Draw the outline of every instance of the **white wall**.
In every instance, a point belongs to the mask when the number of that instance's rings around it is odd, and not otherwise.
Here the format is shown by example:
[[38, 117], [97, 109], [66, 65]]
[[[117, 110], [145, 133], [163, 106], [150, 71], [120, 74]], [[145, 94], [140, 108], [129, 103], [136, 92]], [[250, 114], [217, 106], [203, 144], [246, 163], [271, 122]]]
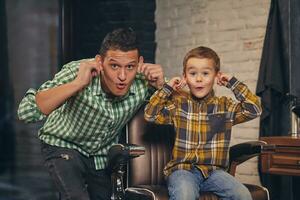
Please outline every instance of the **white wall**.
[[[157, 48], [156, 55], [156, 62], [162, 65], [168, 77], [182, 74], [182, 60], [187, 51], [198, 46], [207, 46], [213, 49], [219, 54], [221, 61], [221, 70], [236, 77], [248, 85], [251, 90], [255, 92], [263, 43], [270, 4], [270, 0], [170, 0], [156, 0], [157, 5], [156, 16], [156, 22], [157, 26], [156, 35]], [[233, 127], [232, 140], [231, 144], [241, 143], [240, 142], [258, 139], [259, 129], [259, 118], [249, 122]], [[243, 182], [260, 184], [257, 168], [257, 159], [252, 159], [250, 162], [240, 165], [237, 171], [236, 177]], [[225, 88], [215, 88], [218, 95], [229, 95], [233, 97], [230, 91]]]

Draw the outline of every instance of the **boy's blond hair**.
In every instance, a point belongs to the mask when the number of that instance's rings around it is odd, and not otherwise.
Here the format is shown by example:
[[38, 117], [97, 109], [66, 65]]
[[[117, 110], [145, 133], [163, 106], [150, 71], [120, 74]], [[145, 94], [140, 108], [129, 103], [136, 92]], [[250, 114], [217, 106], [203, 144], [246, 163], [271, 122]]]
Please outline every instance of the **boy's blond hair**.
[[220, 59], [216, 52], [210, 48], [202, 46], [195, 48], [189, 51], [185, 56], [183, 60], [183, 72], [185, 75], [186, 65], [187, 63], [190, 58], [204, 58], [211, 59], [214, 61], [215, 65], [214, 67], [216, 72], [219, 72], [220, 70]]

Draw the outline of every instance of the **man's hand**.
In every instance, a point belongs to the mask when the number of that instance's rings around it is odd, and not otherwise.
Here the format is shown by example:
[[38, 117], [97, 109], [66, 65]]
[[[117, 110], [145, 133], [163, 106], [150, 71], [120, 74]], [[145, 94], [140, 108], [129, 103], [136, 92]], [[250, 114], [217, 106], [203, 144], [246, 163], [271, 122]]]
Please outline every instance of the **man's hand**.
[[164, 78], [163, 70], [161, 66], [162, 65], [148, 63], [144, 63], [143, 57], [141, 56], [139, 60], [138, 68], [137, 72], [139, 73], [143, 73], [148, 81], [149, 81], [149, 84], [157, 89], [160, 89], [163, 85], [165, 83]]
[[74, 81], [76, 83], [80, 86], [81, 89], [87, 86], [91, 81], [93, 77], [100, 75], [100, 73], [102, 69], [102, 64], [101, 60], [94, 58], [96, 59], [81, 62], [79, 68], [77, 75], [77, 76]]
[[167, 84], [175, 90], [177, 90], [181, 89], [186, 86], [186, 82], [185, 79], [184, 79], [180, 77], [173, 77]]
[[226, 86], [231, 78], [233, 77], [231, 76], [221, 72], [219, 72], [217, 76], [217, 84], [220, 86]]

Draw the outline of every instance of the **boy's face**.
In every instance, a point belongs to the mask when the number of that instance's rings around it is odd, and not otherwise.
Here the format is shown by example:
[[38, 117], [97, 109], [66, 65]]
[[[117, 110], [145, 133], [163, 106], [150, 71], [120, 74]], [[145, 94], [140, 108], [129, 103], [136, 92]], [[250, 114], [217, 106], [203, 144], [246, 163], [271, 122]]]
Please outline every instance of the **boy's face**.
[[193, 58], [188, 59], [185, 70], [184, 75], [185, 80], [191, 92], [194, 96], [198, 98], [202, 98], [206, 96], [209, 92], [211, 92], [213, 88], [214, 82], [217, 76], [217, 72], [215, 70], [215, 64], [213, 60], [212, 59], [202, 58], [195, 58], [191, 57]]
[[133, 50], [125, 52], [118, 50], [108, 50], [102, 59], [101, 57], [103, 70], [101, 74], [102, 87], [105, 92], [114, 96], [124, 96], [128, 91], [135, 77], [137, 72], [138, 62], [138, 50]]

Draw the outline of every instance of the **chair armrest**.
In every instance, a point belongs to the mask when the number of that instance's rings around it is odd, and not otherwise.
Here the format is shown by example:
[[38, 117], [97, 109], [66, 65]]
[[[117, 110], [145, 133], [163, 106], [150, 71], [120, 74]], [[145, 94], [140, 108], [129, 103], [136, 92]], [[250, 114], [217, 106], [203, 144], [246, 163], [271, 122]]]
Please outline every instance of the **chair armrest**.
[[266, 145], [266, 142], [262, 141], [248, 141], [250, 142], [246, 142], [234, 145], [230, 147], [229, 156], [229, 173], [234, 176], [237, 165], [238, 165], [256, 156], [258, 156], [263, 148], [264, 145]]
[[117, 145], [113, 145], [109, 150], [108, 155], [108, 167], [107, 167], [110, 171], [114, 171], [118, 169], [120, 165], [126, 165], [128, 161], [129, 160], [133, 158], [137, 157], [144, 154], [145, 152], [145, 147], [140, 146], [133, 144], [115, 144]]
[[144, 154], [145, 153], [145, 149], [144, 147], [133, 144], [116, 144], [111, 147], [108, 152], [108, 164], [107, 168], [110, 172], [111, 174], [112, 192], [110, 200], [121, 200], [125, 198], [125, 194], [123, 180], [123, 175], [125, 171], [125, 167], [130, 158], [131, 159], [137, 157]]

